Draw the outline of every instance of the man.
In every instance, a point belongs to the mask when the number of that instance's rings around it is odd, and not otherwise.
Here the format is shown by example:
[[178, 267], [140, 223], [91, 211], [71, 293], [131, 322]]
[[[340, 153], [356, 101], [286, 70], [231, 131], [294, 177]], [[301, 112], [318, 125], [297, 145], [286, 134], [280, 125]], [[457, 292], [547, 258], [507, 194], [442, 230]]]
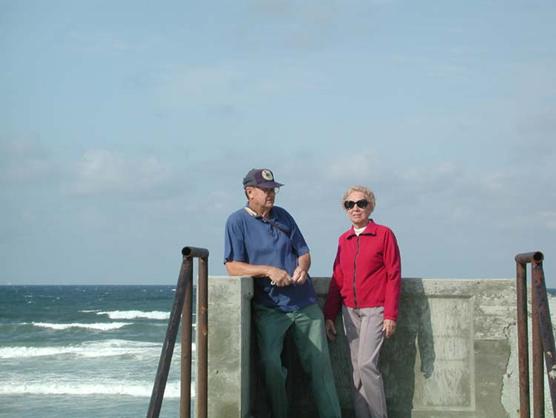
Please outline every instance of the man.
[[243, 179], [244, 192], [247, 198], [247, 205], [229, 216], [226, 224], [224, 260], [227, 271], [231, 276], [253, 276], [255, 289], [253, 309], [257, 339], [264, 377], [273, 418], [288, 418], [288, 408], [285, 384], [286, 374], [281, 362], [281, 354], [286, 331], [291, 328], [302, 365], [311, 378], [311, 388], [321, 418], [339, 418], [341, 414], [333, 377], [325, 334], [323, 315], [317, 304], [316, 295], [308, 272], [311, 262], [309, 249], [293, 217], [284, 209], [274, 205], [276, 193], [283, 184], [276, 182], [272, 172], [267, 169], [251, 169]]

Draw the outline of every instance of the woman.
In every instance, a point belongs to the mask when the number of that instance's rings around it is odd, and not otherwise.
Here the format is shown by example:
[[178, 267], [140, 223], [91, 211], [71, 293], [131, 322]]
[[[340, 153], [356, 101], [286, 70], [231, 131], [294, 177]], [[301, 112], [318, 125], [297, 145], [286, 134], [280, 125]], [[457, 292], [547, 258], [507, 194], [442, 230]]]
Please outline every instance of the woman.
[[356, 418], [387, 418], [387, 412], [382, 377], [378, 366], [380, 351], [384, 338], [390, 337], [395, 331], [398, 312], [401, 278], [400, 255], [395, 236], [389, 228], [376, 224], [369, 217], [375, 206], [375, 197], [372, 191], [362, 186], [349, 187], [344, 195], [343, 205], [352, 224], [351, 228], [340, 236], [328, 294], [324, 309], [328, 339], [334, 340], [336, 333], [334, 321], [341, 307], [344, 330], [348, 341], [353, 369], [353, 395]]

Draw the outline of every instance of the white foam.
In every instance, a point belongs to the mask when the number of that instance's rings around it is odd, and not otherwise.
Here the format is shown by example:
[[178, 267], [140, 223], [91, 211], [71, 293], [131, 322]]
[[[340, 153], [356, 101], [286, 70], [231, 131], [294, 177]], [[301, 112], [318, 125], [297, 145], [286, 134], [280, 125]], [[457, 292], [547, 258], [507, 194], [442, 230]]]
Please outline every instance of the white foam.
[[[132, 380], [121, 380], [107, 379], [95, 381], [76, 381], [60, 378], [51, 378], [36, 382], [13, 381], [6, 384], [0, 385], [0, 395], [79, 395], [83, 396], [106, 395], [125, 395], [135, 397], [150, 397], [152, 392], [154, 381], [150, 382], [144, 382]], [[180, 398], [180, 381], [171, 381], [166, 384], [164, 398]], [[192, 384], [191, 392], [193, 398], [195, 390]]]
[[77, 345], [36, 347], [17, 346], [0, 348], [0, 359], [30, 358], [48, 356], [73, 356], [90, 358], [101, 357], [122, 356], [126, 355], [139, 356], [160, 356], [161, 343], [134, 341], [114, 339], [109, 340], [85, 342]]
[[550, 294], [549, 293], [547, 298], [550, 312], [551, 320], [553, 329], [556, 329], [556, 296]]
[[32, 322], [32, 326], [33, 325], [37, 327], [48, 328], [56, 330], [64, 330], [72, 328], [80, 328], [107, 331], [119, 329], [123, 327], [131, 324], [132, 323], [124, 322], [98, 323], [54, 323]]
[[97, 312], [97, 315], [107, 315], [111, 319], [136, 319], [141, 318], [159, 320], [167, 320], [170, 316], [170, 312], [156, 311], [150, 311], [150, 312], [135, 310], [119, 311], [115, 311]]

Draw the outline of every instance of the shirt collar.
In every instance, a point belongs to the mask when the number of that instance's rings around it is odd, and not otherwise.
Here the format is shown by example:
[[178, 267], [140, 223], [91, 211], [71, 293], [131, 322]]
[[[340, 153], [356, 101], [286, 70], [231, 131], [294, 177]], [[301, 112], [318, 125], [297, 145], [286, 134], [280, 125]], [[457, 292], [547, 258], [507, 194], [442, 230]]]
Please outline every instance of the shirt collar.
[[263, 218], [263, 217], [253, 210], [248, 206], [245, 206], [244, 209], [249, 215], [255, 218], [260, 219], [272, 219], [272, 208], [270, 211], [267, 218]]
[[259, 217], [259, 215], [253, 210], [247, 206], [244, 207], [244, 208], [247, 213], [251, 216], [255, 217]]

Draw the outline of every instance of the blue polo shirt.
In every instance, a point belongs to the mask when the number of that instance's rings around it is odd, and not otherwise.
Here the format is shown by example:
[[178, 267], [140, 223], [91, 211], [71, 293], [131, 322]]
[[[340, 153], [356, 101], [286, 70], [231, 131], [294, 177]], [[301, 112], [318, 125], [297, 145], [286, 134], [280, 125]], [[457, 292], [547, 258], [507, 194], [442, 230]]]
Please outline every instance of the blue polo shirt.
[[[280, 207], [274, 206], [271, 211], [268, 219], [251, 215], [243, 208], [231, 214], [226, 222], [225, 239], [224, 262], [233, 261], [238, 261], [256, 265], [269, 265], [286, 270], [291, 277], [297, 265], [298, 257], [310, 251], [298, 227], [293, 218], [287, 211]], [[269, 278], [254, 278], [254, 285], [255, 291], [254, 298], [255, 302], [260, 304], [287, 312], [295, 311], [316, 302], [316, 294], [309, 276], [303, 285], [292, 285], [284, 287], [272, 286]]]

